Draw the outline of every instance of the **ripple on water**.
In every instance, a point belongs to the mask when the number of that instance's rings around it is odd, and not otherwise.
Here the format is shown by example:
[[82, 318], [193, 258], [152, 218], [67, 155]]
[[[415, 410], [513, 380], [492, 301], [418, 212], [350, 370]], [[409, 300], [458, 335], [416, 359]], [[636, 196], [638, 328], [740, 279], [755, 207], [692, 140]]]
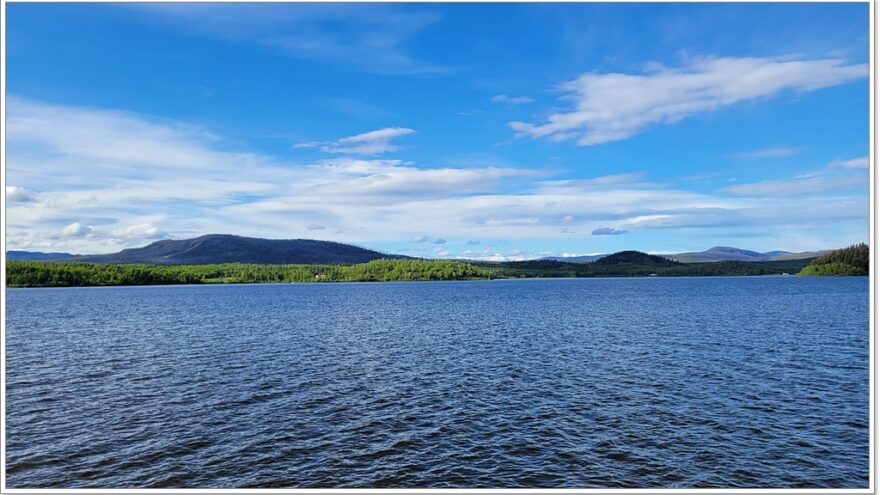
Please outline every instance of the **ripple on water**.
[[868, 484], [868, 292], [865, 278], [745, 278], [611, 279], [362, 284], [157, 287], [7, 291], [7, 484], [14, 488], [157, 487], [512, 487], [728, 487], [853, 488]]

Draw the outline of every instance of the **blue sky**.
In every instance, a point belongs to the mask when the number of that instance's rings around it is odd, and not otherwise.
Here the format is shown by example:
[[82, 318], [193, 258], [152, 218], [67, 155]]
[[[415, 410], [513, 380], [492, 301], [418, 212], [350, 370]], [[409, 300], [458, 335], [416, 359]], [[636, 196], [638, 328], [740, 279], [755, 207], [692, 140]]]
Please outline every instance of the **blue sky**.
[[7, 249], [96, 253], [143, 245], [157, 239], [224, 233], [275, 238], [320, 238], [418, 256], [511, 259], [633, 250], [679, 252], [729, 245], [762, 251], [824, 249], [868, 240], [868, 4], [7, 4]]

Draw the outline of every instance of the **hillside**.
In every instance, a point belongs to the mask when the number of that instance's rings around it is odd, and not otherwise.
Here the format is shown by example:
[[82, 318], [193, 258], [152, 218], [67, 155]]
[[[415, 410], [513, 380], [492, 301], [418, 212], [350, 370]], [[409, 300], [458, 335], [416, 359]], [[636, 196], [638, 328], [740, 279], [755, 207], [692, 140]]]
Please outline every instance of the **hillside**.
[[[674, 261], [686, 263], [730, 261], [745, 261], [749, 262], [768, 261], [801, 260], [817, 257], [829, 251], [800, 252], [796, 253], [787, 251], [777, 250], [765, 252], [758, 252], [732, 247], [716, 246], [704, 251], [672, 254], [665, 254], [661, 256]], [[566, 257], [553, 256], [540, 259], [548, 260], [572, 263], [585, 263], [595, 261], [608, 255], [601, 254], [599, 255], [590, 255]]]
[[540, 260], [554, 261], [570, 263], [585, 263], [594, 261], [608, 255], [604, 254], [599, 254], [597, 255], [567, 256], [552, 256], [540, 258]]
[[666, 257], [677, 261], [688, 262], [730, 261], [761, 261], [769, 258], [766, 254], [748, 250], [723, 246], [716, 246], [701, 252], [691, 252], [667, 255]]
[[661, 256], [652, 255], [638, 251], [623, 251], [600, 258], [592, 263], [598, 265], [636, 265], [644, 267], [675, 266], [680, 264], [676, 262]]
[[796, 274], [809, 264], [810, 260], [762, 261], [755, 262], [737, 261], [728, 261], [693, 263], [679, 263], [657, 256], [635, 251], [625, 251], [605, 257], [601, 260], [585, 263], [572, 263], [550, 260], [541, 260], [498, 262], [470, 262], [470, 264], [491, 269], [496, 277], [511, 278], [582, 277], [615, 277], [648, 276], [672, 277], [679, 276], [720, 276]]
[[869, 274], [869, 265], [870, 251], [867, 244], [861, 243], [862, 244], [853, 245], [846, 248], [834, 250], [817, 258], [809, 265], [802, 270], [798, 275], [859, 275], [864, 276]]
[[779, 256], [774, 257], [771, 259], [775, 261], [794, 260], [801, 260], [805, 259], [816, 258], [831, 252], [831, 250], [822, 250], [820, 251], [815, 251], [795, 253]]
[[67, 261], [101, 263], [168, 265], [190, 265], [236, 263], [267, 264], [329, 264], [334, 265], [364, 263], [373, 260], [385, 258], [406, 258], [398, 255], [390, 255], [359, 247], [335, 242], [303, 239], [285, 240], [264, 239], [215, 234], [184, 240], [162, 240], [141, 248], [128, 249], [112, 254], [76, 256]]
[[77, 256], [69, 253], [45, 252], [15, 251], [6, 251], [6, 259], [9, 260], [35, 261], [58, 260], [71, 258]]

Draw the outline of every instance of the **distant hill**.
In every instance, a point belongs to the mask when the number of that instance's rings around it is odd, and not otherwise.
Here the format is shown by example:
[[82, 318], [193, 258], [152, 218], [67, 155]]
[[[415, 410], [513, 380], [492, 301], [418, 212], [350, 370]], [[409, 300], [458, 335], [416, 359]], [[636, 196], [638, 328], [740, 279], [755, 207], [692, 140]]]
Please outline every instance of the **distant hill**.
[[786, 251], [778, 250], [776, 251], [769, 251], [762, 254], [771, 258], [776, 258], [780, 257], [794, 255], [798, 255], [802, 253], [794, 253]]
[[682, 262], [741, 261], [768, 261], [791, 260], [813, 258], [825, 253], [825, 251], [794, 253], [780, 250], [765, 252], [759, 252], [731, 247], [721, 246], [716, 246], [705, 251], [663, 255], [667, 258]]
[[814, 251], [795, 253], [780, 256], [776, 256], [770, 259], [773, 261], [796, 260], [799, 260], [815, 258], [819, 257], [828, 253], [832, 252], [832, 250], [823, 250], [819, 251]]
[[127, 249], [113, 254], [76, 256], [67, 260], [72, 261], [102, 263], [121, 263], [126, 264], [137, 263], [159, 265], [186, 265], [234, 263], [273, 264], [351, 264], [362, 263], [377, 259], [401, 259], [405, 256], [387, 254], [351, 245], [327, 241], [302, 239], [280, 240], [253, 238], [228, 235], [213, 234], [185, 240], [162, 240], [141, 248]]
[[592, 263], [596, 265], [637, 265], [645, 267], [657, 267], [674, 266], [680, 264], [674, 261], [660, 256], [652, 255], [638, 251], [623, 251], [600, 258]]
[[555, 261], [571, 263], [582, 263], [591, 262], [601, 258], [608, 255], [604, 254], [597, 254], [599, 255], [594, 255], [572, 256], [568, 257], [564, 256], [552, 256], [548, 257], [540, 258], [542, 260]]
[[47, 252], [12, 251], [6, 251], [6, 260], [21, 260], [34, 261], [57, 260], [75, 257], [76, 255], [67, 253]]

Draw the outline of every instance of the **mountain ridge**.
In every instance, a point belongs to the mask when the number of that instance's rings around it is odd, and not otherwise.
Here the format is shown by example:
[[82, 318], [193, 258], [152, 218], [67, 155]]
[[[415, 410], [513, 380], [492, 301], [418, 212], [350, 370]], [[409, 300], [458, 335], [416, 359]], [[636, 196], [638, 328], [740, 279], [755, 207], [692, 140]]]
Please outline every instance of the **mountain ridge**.
[[329, 241], [306, 239], [265, 239], [222, 234], [210, 234], [190, 239], [174, 240], [160, 240], [143, 247], [125, 249], [116, 253], [97, 255], [81, 255], [63, 259], [65, 261], [132, 264], [137, 263], [153, 265], [190, 265], [228, 263], [276, 264], [321, 264], [338, 265], [362, 263], [378, 259], [403, 259], [408, 257], [400, 255], [388, 254], [352, 245]]
[[61, 260], [78, 256], [70, 253], [52, 252], [37, 252], [12, 250], [10, 251], [6, 251], [6, 259], [9, 260], [36, 261]]
[[[225, 263], [230, 262], [262, 264], [347, 264], [360, 263], [376, 259], [405, 259], [409, 256], [385, 253], [349, 244], [311, 239], [266, 239], [224, 234], [210, 234], [190, 239], [160, 240], [143, 247], [125, 249], [116, 253], [93, 255], [79, 255], [57, 252], [6, 251], [7, 260], [40, 261], [75, 261], [105, 263], [139, 263], [164, 265]], [[725, 246], [716, 246], [704, 251], [672, 254], [650, 255], [684, 263], [726, 261], [782, 261], [815, 258], [831, 251], [827, 250], [794, 253], [780, 250], [760, 252]], [[620, 253], [575, 256], [554, 256], [538, 258], [531, 261], [551, 261], [569, 263], [589, 263]]]
[[[779, 250], [760, 252], [725, 246], [715, 246], [704, 251], [657, 255], [665, 258], [684, 263], [699, 262], [730, 261], [781, 261], [814, 258], [831, 251], [829, 250], [794, 252]], [[565, 257], [555, 256], [540, 258], [544, 260], [559, 261], [573, 263], [581, 263], [594, 262], [613, 253]]]

